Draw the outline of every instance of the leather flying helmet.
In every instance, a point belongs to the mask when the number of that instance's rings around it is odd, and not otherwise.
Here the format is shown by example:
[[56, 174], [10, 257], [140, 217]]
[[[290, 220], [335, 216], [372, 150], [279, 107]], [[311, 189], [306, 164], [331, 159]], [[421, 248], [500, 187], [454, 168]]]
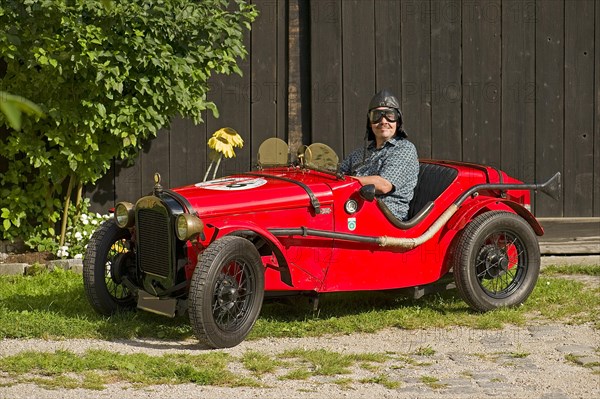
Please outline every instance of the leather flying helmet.
[[[368, 111], [380, 107], [388, 107], [396, 110], [398, 114], [396, 136], [406, 138], [407, 136], [403, 129], [403, 123], [402, 114], [400, 110], [400, 103], [395, 95], [388, 89], [383, 89], [373, 96], [370, 102]], [[371, 122], [369, 117], [367, 117], [367, 140], [375, 140], [375, 137], [371, 127]]]

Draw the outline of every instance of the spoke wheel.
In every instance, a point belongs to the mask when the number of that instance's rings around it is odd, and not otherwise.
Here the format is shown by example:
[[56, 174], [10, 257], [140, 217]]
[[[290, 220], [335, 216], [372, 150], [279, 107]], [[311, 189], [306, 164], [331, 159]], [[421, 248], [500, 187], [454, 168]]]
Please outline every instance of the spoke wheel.
[[454, 250], [453, 259], [454, 276], [459, 293], [472, 308], [479, 311], [488, 311], [498, 307], [515, 306], [524, 302], [533, 290], [539, 274], [540, 260], [539, 246], [534, 232], [527, 222], [517, 215], [506, 212], [487, 212], [471, 221], [457, 239]]
[[243, 341], [253, 326], [260, 312], [264, 295], [264, 271], [260, 256], [252, 243], [242, 237], [226, 236], [214, 242], [202, 253], [191, 280], [189, 302], [190, 323], [199, 340], [214, 348], [232, 347]]
[[109, 316], [120, 310], [128, 310], [135, 307], [136, 299], [132, 292], [122, 283], [122, 278], [127, 275], [128, 266], [135, 261], [134, 254], [131, 250], [130, 235], [128, 229], [120, 229], [113, 220], [109, 219], [103, 223], [90, 239], [83, 263], [83, 275], [85, 292], [92, 306], [98, 313]]

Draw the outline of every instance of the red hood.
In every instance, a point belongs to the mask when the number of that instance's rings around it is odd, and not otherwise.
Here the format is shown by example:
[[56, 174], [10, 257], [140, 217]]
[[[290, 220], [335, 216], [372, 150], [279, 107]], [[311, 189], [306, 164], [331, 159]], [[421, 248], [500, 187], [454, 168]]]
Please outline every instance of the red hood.
[[330, 175], [310, 170], [301, 170], [294, 168], [277, 168], [243, 174], [232, 175], [224, 178], [200, 183], [179, 188], [173, 190], [187, 199], [200, 216], [217, 216], [288, 208], [307, 207], [311, 206], [310, 198], [303, 185], [309, 189], [318, 200], [321, 205], [334, 202], [330, 185], [349, 183], [341, 181]]

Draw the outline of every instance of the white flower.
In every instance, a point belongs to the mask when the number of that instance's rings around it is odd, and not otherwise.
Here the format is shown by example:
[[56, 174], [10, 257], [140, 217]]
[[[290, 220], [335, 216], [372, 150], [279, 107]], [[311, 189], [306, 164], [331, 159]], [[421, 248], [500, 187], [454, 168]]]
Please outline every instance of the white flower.
[[76, 254], [74, 257], [74, 259], [81, 259], [83, 258], [82, 254]]
[[63, 246], [61, 247], [60, 247], [56, 254], [58, 258], [68, 257], [69, 254], [67, 249], [69, 248], [67, 246]]
[[82, 220], [83, 225], [88, 225], [89, 223], [87, 218], [83, 219]]
[[81, 215], [81, 219], [83, 220], [87, 220], [88, 219], [88, 215], [84, 213], [84, 214]]
[[96, 219], [92, 219], [91, 223], [93, 224], [91, 225], [98, 225], [98, 221]]
[[98, 213], [96, 213], [96, 218], [102, 218], [102, 216]]
[[82, 235], [78, 230], [75, 234], [75, 238], [78, 240], [82, 239], [83, 237]]

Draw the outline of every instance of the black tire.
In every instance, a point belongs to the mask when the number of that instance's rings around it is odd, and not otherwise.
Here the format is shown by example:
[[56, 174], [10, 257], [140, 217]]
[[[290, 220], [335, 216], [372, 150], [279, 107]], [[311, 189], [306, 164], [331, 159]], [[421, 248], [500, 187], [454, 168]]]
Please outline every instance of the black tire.
[[89, 242], [83, 262], [83, 277], [85, 292], [93, 308], [100, 314], [109, 316], [119, 311], [132, 310], [136, 305], [136, 299], [132, 292], [122, 283], [121, 277], [126, 271], [126, 267], [134, 255], [130, 248], [130, 242], [131, 236], [129, 230], [119, 228], [113, 219], [108, 219], [93, 234]]
[[225, 236], [212, 243], [201, 255], [191, 279], [188, 308], [192, 329], [199, 340], [213, 348], [226, 348], [235, 346], [242, 342], [251, 330], [261, 310], [264, 296], [264, 268], [259, 253], [251, 242], [241, 237]]
[[478, 311], [487, 311], [502, 307], [512, 307], [522, 304], [529, 296], [534, 288], [538, 278], [540, 266], [540, 253], [537, 238], [531, 226], [522, 218], [512, 213], [500, 211], [482, 213], [468, 224], [458, 237], [453, 256], [453, 271], [457, 288], [461, 296], [470, 307]]

